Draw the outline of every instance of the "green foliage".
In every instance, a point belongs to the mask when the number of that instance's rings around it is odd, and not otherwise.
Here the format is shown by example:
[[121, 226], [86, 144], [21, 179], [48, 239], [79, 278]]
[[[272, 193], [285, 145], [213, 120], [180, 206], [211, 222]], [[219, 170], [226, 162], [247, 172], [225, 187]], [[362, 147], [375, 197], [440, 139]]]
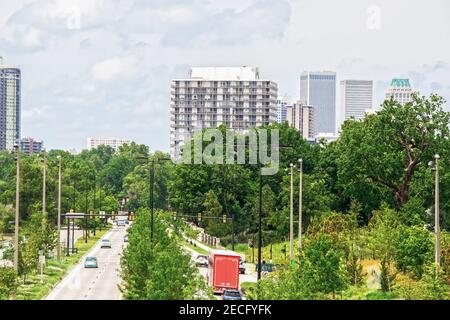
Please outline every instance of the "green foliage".
[[144, 209], [139, 211], [137, 219], [129, 231], [129, 243], [123, 254], [121, 262], [123, 270], [122, 274], [123, 282], [122, 290], [126, 299], [140, 300], [153, 299], [163, 300], [168, 299], [190, 299], [208, 297], [209, 293], [204, 282], [198, 274], [196, 269], [190, 262], [190, 257], [181, 250], [175, 235], [170, 236], [164, 222], [159, 217], [155, 219], [154, 239], [152, 244], [149, 236], [150, 220], [149, 211]]
[[399, 236], [395, 244], [396, 265], [398, 269], [402, 270], [404, 272], [412, 272], [413, 276], [417, 278], [421, 278], [425, 265], [432, 261], [433, 253], [433, 244], [430, 233], [426, 230], [420, 227], [415, 226], [409, 227], [404, 226], [400, 229]]
[[14, 269], [10, 267], [0, 267], [0, 300], [7, 300], [9, 299], [16, 293], [18, 284], [17, 283], [17, 278]]
[[341, 267], [341, 255], [337, 251], [335, 246], [331, 237], [327, 235], [319, 235], [316, 239], [307, 244], [304, 250], [303, 255], [300, 261], [301, 279], [302, 286], [309, 297], [321, 297], [321, 294], [327, 294], [331, 293], [334, 299], [336, 293], [340, 292], [345, 289], [347, 285], [347, 281], [345, 273]]
[[380, 279], [381, 291], [386, 292], [387, 292], [391, 291], [395, 278], [395, 274], [391, 272], [391, 267], [389, 263], [386, 259], [387, 258], [383, 258], [381, 262], [381, 270]]
[[415, 173], [420, 166], [425, 166], [434, 153], [448, 151], [449, 127], [450, 114], [442, 109], [444, 101], [440, 96], [431, 95], [429, 99], [415, 95], [412, 102], [403, 105], [393, 100], [385, 100], [381, 110], [375, 115], [369, 115], [361, 121], [348, 120], [344, 123], [340, 138], [337, 144], [337, 174], [338, 184], [344, 195], [356, 199], [365, 206], [366, 215], [376, 208], [384, 201], [389, 204], [394, 204], [398, 208], [402, 207], [408, 200], [410, 194], [409, 189]]

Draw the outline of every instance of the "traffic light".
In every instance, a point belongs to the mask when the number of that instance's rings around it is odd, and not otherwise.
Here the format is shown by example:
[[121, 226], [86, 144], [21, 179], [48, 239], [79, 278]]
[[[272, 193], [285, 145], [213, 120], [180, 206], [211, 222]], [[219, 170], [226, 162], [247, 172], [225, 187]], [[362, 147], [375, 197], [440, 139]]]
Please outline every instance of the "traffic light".
[[177, 213], [175, 212], [174, 211], [173, 216], [174, 221], [178, 220], [177, 219]]
[[92, 219], [90, 220], [94, 219], [94, 212], [91, 210], [90, 209], [89, 215], [89, 219]]
[[198, 213], [198, 222], [201, 222], [202, 221], [202, 217], [201, 213]]
[[134, 221], [135, 219], [135, 214], [132, 210], [131, 215], [131, 221]]
[[130, 221], [134, 221], [135, 219], [135, 213], [133, 211], [129, 211], [128, 214], [128, 220]]
[[74, 213], [74, 209], [70, 209], [70, 213]]
[[227, 217], [224, 213], [223, 218], [223, 223], [225, 224], [227, 221]]
[[114, 220], [115, 220], [115, 211], [112, 211], [111, 219]]

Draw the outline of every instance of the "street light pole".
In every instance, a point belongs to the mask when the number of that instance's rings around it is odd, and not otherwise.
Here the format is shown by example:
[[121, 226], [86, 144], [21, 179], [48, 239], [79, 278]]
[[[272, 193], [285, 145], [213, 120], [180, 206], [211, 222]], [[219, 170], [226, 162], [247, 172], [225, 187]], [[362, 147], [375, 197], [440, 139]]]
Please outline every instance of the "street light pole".
[[298, 230], [298, 245], [299, 251], [301, 250], [302, 246], [302, 190], [302, 182], [303, 164], [302, 159], [299, 159], [298, 162], [299, 166], [298, 171], [299, 169], [299, 211]]
[[151, 219], [151, 241], [153, 244], [154, 230], [154, 163], [155, 161], [154, 160], [150, 160], [151, 164], [150, 181], [150, 199]]
[[261, 270], [262, 264], [261, 266], [262, 252], [262, 180], [261, 163], [262, 162], [258, 161], [259, 165], [259, 205], [258, 226], [258, 267], [257, 280], [261, 280]]
[[20, 157], [19, 148], [18, 144], [15, 144], [14, 147], [16, 154], [16, 192], [15, 215], [15, 222], [14, 245], [14, 270], [18, 275], [19, 255], [19, 211], [20, 189]]
[[294, 166], [291, 162], [290, 167], [290, 260], [292, 261], [294, 258], [294, 227], [293, 206], [293, 172]]
[[57, 222], [58, 236], [57, 255], [57, 259], [60, 260], [61, 248], [61, 237], [60, 233], [61, 225], [61, 187], [62, 183], [61, 178], [61, 156], [59, 155], [57, 156], [58, 162], [58, 213]]
[[435, 159], [435, 263], [438, 268], [440, 267], [440, 223], [439, 214], [440, 209], [439, 198], [439, 161], [440, 157], [437, 153], [434, 157]]
[[42, 213], [45, 214], [46, 212], [46, 153], [44, 149], [42, 152], [42, 157], [41, 162], [43, 166], [43, 175], [42, 194]]

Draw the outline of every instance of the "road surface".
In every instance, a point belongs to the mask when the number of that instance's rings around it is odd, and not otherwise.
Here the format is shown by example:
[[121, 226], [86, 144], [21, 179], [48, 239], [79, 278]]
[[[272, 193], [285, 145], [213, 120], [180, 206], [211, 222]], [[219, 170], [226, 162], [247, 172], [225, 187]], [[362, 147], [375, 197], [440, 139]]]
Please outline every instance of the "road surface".
[[75, 267], [53, 290], [46, 298], [46, 300], [121, 300], [121, 294], [117, 286], [120, 282], [120, 260], [121, 254], [125, 245], [123, 239], [127, 228], [115, 226], [103, 236], [103, 239], [109, 239], [112, 245], [111, 249], [106, 248], [100, 249], [100, 241], [96, 244], [86, 256], [97, 256], [99, 268], [95, 269], [84, 269], [84, 257]]

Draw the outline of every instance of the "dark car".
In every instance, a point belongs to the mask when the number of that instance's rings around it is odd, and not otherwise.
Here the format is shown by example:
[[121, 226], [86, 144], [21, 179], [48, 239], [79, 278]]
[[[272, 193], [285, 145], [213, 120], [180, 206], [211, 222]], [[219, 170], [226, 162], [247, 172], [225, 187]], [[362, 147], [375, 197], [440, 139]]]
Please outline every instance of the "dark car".
[[246, 268], [242, 260], [240, 263], [239, 269], [239, 273], [241, 274], [245, 274], [246, 272]]
[[242, 300], [242, 295], [240, 291], [238, 290], [224, 290], [222, 294], [222, 300]]

